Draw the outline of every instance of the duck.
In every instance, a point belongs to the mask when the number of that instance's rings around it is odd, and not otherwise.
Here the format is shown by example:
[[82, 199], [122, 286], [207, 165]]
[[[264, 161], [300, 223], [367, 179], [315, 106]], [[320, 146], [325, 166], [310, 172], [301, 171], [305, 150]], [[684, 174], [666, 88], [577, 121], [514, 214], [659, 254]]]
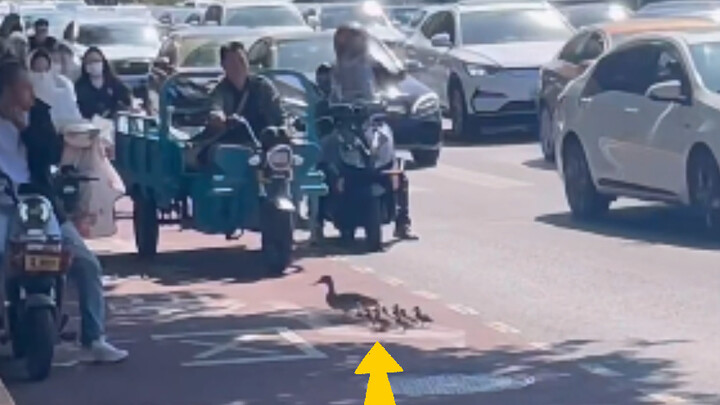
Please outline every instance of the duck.
[[415, 321], [407, 315], [406, 310], [401, 308], [396, 304], [393, 308], [394, 322], [404, 330], [414, 327]]
[[326, 302], [330, 308], [348, 313], [361, 308], [373, 308], [379, 306], [379, 302], [374, 298], [357, 293], [343, 293], [339, 294], [336, 292], [334, 282], [331, 276], [325, 275], [320, 278], [314, 285], [325, 284], [327, 287]]
[[414, 315], [416, 320], [423, 326], [429, 323], [433, 323], [433, 320], [429, 315], [422, 313], [421, 309], [417, 306], [416, 305], [413, 309]]

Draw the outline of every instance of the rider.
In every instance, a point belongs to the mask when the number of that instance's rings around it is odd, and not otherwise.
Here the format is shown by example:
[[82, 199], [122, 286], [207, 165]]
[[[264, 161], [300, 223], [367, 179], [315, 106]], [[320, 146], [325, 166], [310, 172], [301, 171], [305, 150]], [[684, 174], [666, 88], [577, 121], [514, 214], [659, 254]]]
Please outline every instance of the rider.
[[[362, 26], [354, 23], [340, 26], [336, 31], [334, 37], [334, 45], [336, 56], [336, 62], [330, 71], [321, 66], [316, 73], [318, 85], [327, 88], [328, 76], [330, 81], [329, 102], [353, 102], [363, 100], [372, 100], [376, 98], [377, 77], [382, 68], [372, 58], [368, 51], [369, 41], [368, 34]], [[403, 172], [400, 177], [400, 186], [396, 196], [397, 210], [395, 225], [395, 236], [404, 239], [413, 238], [411, 231], [411, 221], [409, 213], [409, 185], [407, 177]], [[324, 155], [334, 156], [335, 154], [327, 150], [331, 143], [327, 141], [324, 146]]]
[[197, 146], [199, 164], [205, 164], [204, 153], [211, 144], [227, 142], [232, 143], [243, 143], [243, 140], [232, 140], [232, 136], [239, 135], [227, 130], [235, 124], [237, 116], [244, 117], [255, 134], [260, 137], [265, 129], [269, 127], [280, 127], [284, 125], [284, 115], [279, 94], [272, 82], [265, 78], [250, 73], [246, 51], [240, 42], [230, 42], [220, 48], [220, 60], [224, 72], [224, 76], [211, 92], [212, 109], [207, 127], [192, 140]]
[[[63, 146], [62, 138], [55, 131], [51, 119], [48, 105], [34, 98], [32, 87], [27, 71], [21, 62], [13, 58], [4, 58], [0, 63], [0, 170], [5, 172], [15, 184], [32, 183], [52, 201], [57, 201], [51, 184], [50, 167], [59, 162]], [[81, 322], [81, 341], [84, 351], [83, 359], [94, 362], [118, 362], [129, 356], [127, 351], [115, 348], [104, 339], [105, 303], [101, 278], [102, 268], [96, 256], [89, 250], [73, 225], [65, 217], [54, 203], [61, 229], [64, 243], [71, 252], [73, 259], [69, 273], [77, 284]], [[0, 217], [4, 226], [0, 227], [0, 240], [4, 241], [7, 237], [8, 211], [2, 211]], [[0, 243], [0, 249], [4, 248], [4, 243]]]

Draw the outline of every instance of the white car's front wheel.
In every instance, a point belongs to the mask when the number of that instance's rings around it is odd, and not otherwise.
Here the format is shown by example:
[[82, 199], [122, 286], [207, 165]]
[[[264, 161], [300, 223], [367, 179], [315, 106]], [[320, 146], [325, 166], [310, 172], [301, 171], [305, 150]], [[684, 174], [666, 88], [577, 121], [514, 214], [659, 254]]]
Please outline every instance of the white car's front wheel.
[[594, 185], [589, 167], [583, 147], [577, 139], [572, 138], [567, 140], [563, 150], [563, 169], [566, 197], [572, 212], [573, 217], [580, 219], [591, 219], [603, 215], [609, 208], [610, 202], [610, 198], [599, 193]]
[[469, 132], [469, 119], [465, 102], [465, 98], [463, 90], [460, 84], [453, 82], [449, 87], [449, 105], [452, 124], [452, 135], [456, 138], [461, 138], [467, 136]]
[[548, 107], [542, 106], [540, 112], [539, 135], [539, 140], [544, 160], [548, 162], [554, 162], [555, 158], [553, 133], [552, 128], [552, 116]]
[[715, 234], [720, 230], [720, 172], [716, 161], [711, 152], [703, 149], [692, 154], [688, 166], [688, 186], [692, 205], [703, 217], [706, 227]]

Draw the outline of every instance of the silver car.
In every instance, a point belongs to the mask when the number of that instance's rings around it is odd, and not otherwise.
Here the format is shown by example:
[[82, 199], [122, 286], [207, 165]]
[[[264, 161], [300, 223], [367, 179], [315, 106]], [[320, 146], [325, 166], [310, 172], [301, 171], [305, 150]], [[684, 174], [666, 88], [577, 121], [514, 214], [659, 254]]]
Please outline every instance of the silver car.
[[556, 9], [545, 2], [516, 0], [512, 1], [478, 1], [437, 6], [433, 7], [416, 31], [408, 40], [407, 49], [408, 66], [416, 77], [438, 93], [444, 107], [448, 108], [451, 115], [454, 135], [459, 136], [501, 131], [534, 128], [537, 122], [537, 108], [536, 103], [540, 66], [551, 60], [569, 37], [573, 35], [573, 29]]

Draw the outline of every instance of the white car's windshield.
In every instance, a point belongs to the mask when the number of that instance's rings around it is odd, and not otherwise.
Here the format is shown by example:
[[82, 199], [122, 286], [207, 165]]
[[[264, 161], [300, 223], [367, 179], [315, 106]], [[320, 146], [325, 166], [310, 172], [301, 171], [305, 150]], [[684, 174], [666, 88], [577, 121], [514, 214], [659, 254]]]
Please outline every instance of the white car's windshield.
[[49, 25], [49, 31], [50, 35], [58, 37], [61, 36], [65, 28], [72, 20], [72, 16], [64, 13], [60, 13], [56, 11], [38, 10], [21, 11], [21, 13], [24, 24], [26, 30], [32, 29], [35, 21], [39, 19], [44, 19], [48, 21]]
[[263, 27], [294, 26], [301, 26], [306, 25], [301, 15], [289, 8], [284, 6], [248, 6], [228, 11], [228, 16], [226, 21], [226, 25], [233, 26], [239, 26], [252, 28]]
[[720, 9], [720, 4], [716, 1], [674, 1], [670, 2], [666, 2], [652, 3], [638, 10], [636, 14], [639, 17], [660, 17], [697, 16], [714, 12]]
[[562, 9], [563, 13], [571, 24], [577, 28], [583, 27], [594, 24], [610, 21], [614, 21], [623, 20], [629, 18], [631, 14], [630, 10], [624, 6], [619, 4], [613, 4], [594, 3], [586, 5], [581, 5], [573, 6]]
[[[356, 22], [366, 26], [378, 25], [381, 26], [390, 26], [391, 24], [388, 18], [380, 8], [371, 8], [371, 6], [344, 5], [342, 6], [331, 6], [323, 7], [320, 12], [320, 25], [322, 29], [334, 29], [349, 22]], [[375, 4], [373, 3], [364, 3], [367, 4]]]
[[690, 47], [691, 53], [695, 67], [701, 78], [705, 86], [710, 90], [714, 92], [720, 92], [720, 71], [717, 66], [720, 66], [720, 42], [713, 42], [711, 43], [705, 43], [695, 44]]
[[564, 41], [572, 35], [572, 31], [558, 12], [549, 10], [513, 10], [509, 11], [471, 11], [462, 14], [460, 20], [463, 44], [497, 44], [515, 42], [548, 41]]
[[181, 67], [196, 68], [220, 68], [220, 60], [219, 51], [221, 46], [229, 42], [234, 41], [244, 42], [243, 38], [211, 38], [213, 39], [204, 38], [198, 39], [194, 38], [182, 41], [179, 47], [179, 64]]
[[159, 32], [154, 26], [129, 23], [119, 23], [85, 24], [80, 26], [77, 39], [78, 43], [87, 46], [118, 45], [155, 46], [159, 46], [160, 40]]

